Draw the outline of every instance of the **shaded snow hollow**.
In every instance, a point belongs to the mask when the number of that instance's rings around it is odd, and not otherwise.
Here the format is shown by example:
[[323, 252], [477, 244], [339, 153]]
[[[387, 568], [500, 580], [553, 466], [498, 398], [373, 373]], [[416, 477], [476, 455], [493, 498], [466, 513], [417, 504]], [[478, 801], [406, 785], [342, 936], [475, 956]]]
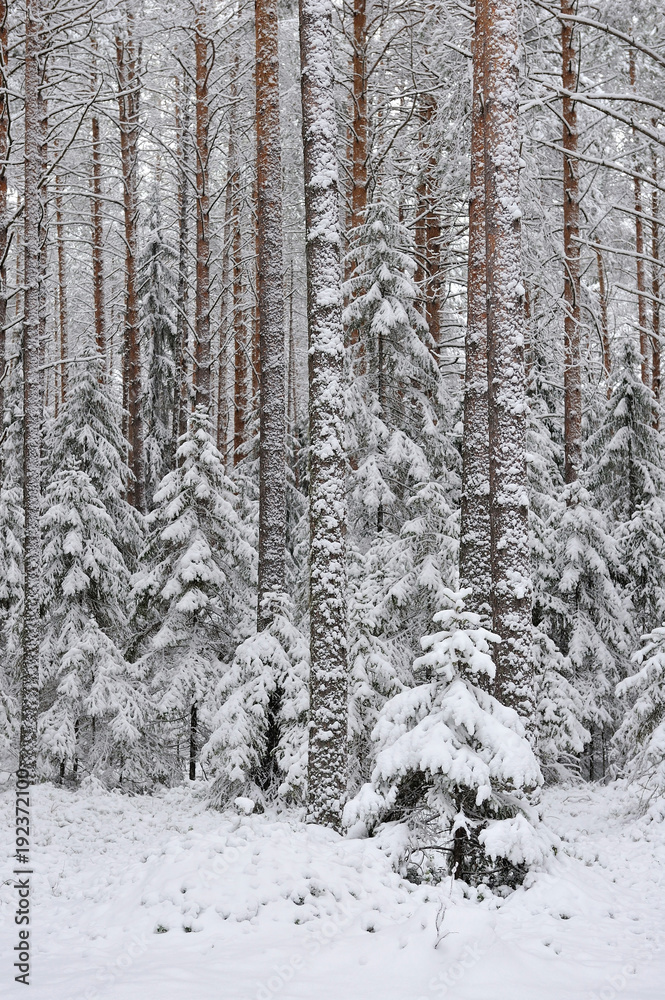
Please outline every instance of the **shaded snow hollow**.
[[[212, 813], [186, 788], [152, 797], [127, 797], [94, 789], [86, 794], [41, 785], [33, 795], [33, 926], [32, 1000], [349, 1000], [614, 1000], [662, 1000], [665, 975], [665, 826], [622, 818], [631, 806], [622, 787], [559, 789], [545, 794], [545, 821], [563, 838], [566, 850], [508, 898], [467, 899], [458, 885], [415, 886], [397, 876], [376, 840], [346, 840], [324, 829], [269, 817]], [[23, 987], [12, 982], [15, 891], [6, 883], [12, 868], [10, 837], [4, 840], [0, 900], [0, 996], [23, 996]], [[5, 791], [0, 799], [1, 828], [10, 832], [13, 795]], [[447, 904], [441, 930], [448, 932], [435, 949], [437, 914]]]

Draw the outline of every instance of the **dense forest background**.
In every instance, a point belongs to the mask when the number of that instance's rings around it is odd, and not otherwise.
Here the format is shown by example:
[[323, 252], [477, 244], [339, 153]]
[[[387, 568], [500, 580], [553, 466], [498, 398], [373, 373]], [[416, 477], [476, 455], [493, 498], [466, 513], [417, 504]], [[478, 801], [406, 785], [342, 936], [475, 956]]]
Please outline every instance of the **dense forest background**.
[[[489, 817], [516, 825], [531, 789], [573, 774], [591, 781], [625, 772], [654, 790], [664, 787], [665, 458], [662, 439], [661, 344], [665, 29], [659, 5], [646, 0], [421, 2], [272, 2], [15, 2], [0, 2], [0, 414], [0, 755], [46, 779], [76, 783], [91, 777], [132, 792], [200, 777], [216, 806], [244, 796], [259, 806], [309, 804], [312, 817], [337, 827], [347, 798], [347, 824], [401, 817], [447, 825], [454, 864], [470, 866]], [[487, 850], [507, 857], [503, 830]]]

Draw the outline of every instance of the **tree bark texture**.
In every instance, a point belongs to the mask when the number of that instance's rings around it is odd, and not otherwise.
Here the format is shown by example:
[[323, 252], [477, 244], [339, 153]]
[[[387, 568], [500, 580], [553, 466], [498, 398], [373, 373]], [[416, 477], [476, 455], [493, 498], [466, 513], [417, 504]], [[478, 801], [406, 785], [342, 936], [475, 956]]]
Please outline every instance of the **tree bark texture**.
[[201, 3], [196, 8], [195, 39], [196, 80], [195, 86], [196, 124], [196, 287], [194, 349], [194, 380], [195, 406], [210, 411], [210, 238], [209, 233], [210, 209], [209, 186], [209, 110], [208, 79], [210, 68], [205, 4]]
[[[563, 132], [563, 234], [564, 256], [564, 437], [565, 459], [564, 475], [567, 483], [577, 480], [582, 464], [582, 400], [580, 322], [579, 161], [576, 156], [578, 144], [578, 132], [576, 104], [573, 98], [563, 95], [562, 104]], [[577, 90], [577, 53], [575, 48], [574, 21], [561, 20], [562, 82], [564, 90], [573, 93]], [[562, 15], [574, 15], [576, 0], [561, 0]]]
[[100, 362], [100, 378], [105, 377], [107, 358], [104, 288], [102, 199], [103, 195], [100, 126], [99, 116], [94, 112], [91, 119], [92, 168], [91, 186], [92, 190], [92, 197], [90, 201], [92, 248], [93, 296], [96, 349]]
[[[646, 265], [644, 259], [645, 248], [642, 193], [642, 181], [635, 173], [633, 179], [635, 219], [636, 279], [636, 286], [638, 301], [639, 346], [642, 359], [641, 366], [641, 378], [645, 385], [651, 385], [651, 367], [650, 346], [647, 321], [646, 277]], [[629, 58], [629, 75], [631, 87], [634, 91], [636, 83], [636, 72], [635, 51], [631, 47]], [[637, 135], [635, 128], [633, 128], [633, 136]]]
[[140, 77], [139, 72], [140, 55], [134, 36], [134, 15], [128, 10], [124, 36], [116, 34], [118, 101], [122, 168], [125, 251], [125, 305], [123, 359], [123, 375], [126, 386], [124, 394], [127, 410], [127, 432], [129, 467], [132, 474], [128, 489], [128, 501], [142, 513], [146, 508], [144, 441], [142, 402], [139, 305], [138, 294], [138, 158]]
[[176, 396], [173, 417], [174, 421], [173, 432], [176, 448], [179, 440], [186, 431], [188, 415], [187, 329], [189, 208], [187, 168], [189, 148], [189, 98], [187, 84], [188, 76], [184, 73], [182, 87], [176, 79], [176, 128], [178, 139], [178, 192], [177, 196], [178, 212], [178, 266], [175, 365], [175, 388]]
[[[67, 393], [67, 365], [66, 361], [68, 354], [68, 319], [66, 261], [64, 238], [62, 183], [60, 175], [56, 172], [55, 183], [56, 229], [58, 275], [58, 320], [60, 365], [59, 378], [59, 403], [64, 406]], [[58, 407], [58, 398], [56, 394], [56, 414]]]
[[[651, 210], [652, 220], [651, 233], [652, 238], [651, 255], [653, 259], [651, 279], [652, 307], [651, 342], [652, 354], [652, 387], [655, 399], [656, 412], [655, 417], [655, 426], [659, 427], [659, 416], [661, 393], [661, 356], [660, 323], [661, 308], [660, 301], [661, 284], [660, 277], [660, 227], [657, 221], [659, 210], [659, 194], [657, 186], [659, 176], [658, 171], [658, 162], [656, 150], [652, 147], [651, 154], [652, 178], [655, 184], [652, 189]], [[654, 119], [652, 125], [655, 131], [658, 122]]]
[[24, 567], [23, 654], [19, 767], [26, 770], [31, 781], [35, 781], [37, 758], [37, 729], [39, 702], [39, 657], [41, 634], [40, 607], [41, 589], [40, 472], [42, 402], [39, 331], [40, 231], [40, 170], [42, 159], [42, 142], [39, 93], [40, 75], [40, 37], [41, 12], [39, 0], [26, 0], [25, 19], [24, 149], [25, 153], [24, 196], [24, 271], [25, 277], [23, 343], [24, 415], [23, 419]]
[[[0, 429], [4, 424], [6, 364], [6, 334], [5, 327], [7, 315], [7, 278], [6, 259], [9, 237], [7, 211], [7, 196], [8, 192], [7, 169], [10, 142], [9, 125], [10, 125], [8, 99], [8, 55], [7, 0], [0, 0]], [[0, 463], [0, 476], [2, 471]]]
[[484, 132], [483, 77], [484, 67], [485, 10], [483, 0], [477, 0], [475, 25], [472, 45], [473, 67], [473, 83], [471, 137], [471, 159], [467, 296], [467, 324], [465, 340], [465, 380], [462, 454], [463, 458], [459, 571], [461, 586], [474, 588], [467, 602], [470, 610], [481, 615], [485, 621], [491, 620], [491, 570], [490, 547], [488, 386], [487, 365], [487, 321], [485, 245]]
[[516, 0], [485, 0], [487, 7], [484, 77], [485, 117], [485, 170], [488, 338], [488, 385], [493, 629], [502, 638], [495, 654], [497, 672], [495, 686], [497, 698], [528, 716], [531, 703], [531, 594], [527, 483], [525, 453], [526, 414], [525, 381], [523, 350], [523, 287], [521, 283], [521, 239], [519, 190], [518, 69], [519, 20]]
[[285, 586], [286, 502], [285, 429], [285, 383], [282, 218], [282, 193], [277, 0], [256, 0], [255, 11], [256, 49], [257, 204], [258, 265], [257, 270], [258, 312], [260, 339], [259, 375], [260, 383], [259, 541], [257, 629], [262, 630], [268, 623], [263, 601], [270, 591], [283, 591]]
[[310, 498], [310, 710], [308, 776], [309, 812], [313, 821], [339, 829], [346, 790], [347, 766], [347, 695], [346, 516], [344, 430], [344, 337], [341, 316], [342, 303], [339, 216], [331, 4], [322, 0], [300, 0], [301, 91], [302, 95], [306, 226], [307, 296], [309, 347]]

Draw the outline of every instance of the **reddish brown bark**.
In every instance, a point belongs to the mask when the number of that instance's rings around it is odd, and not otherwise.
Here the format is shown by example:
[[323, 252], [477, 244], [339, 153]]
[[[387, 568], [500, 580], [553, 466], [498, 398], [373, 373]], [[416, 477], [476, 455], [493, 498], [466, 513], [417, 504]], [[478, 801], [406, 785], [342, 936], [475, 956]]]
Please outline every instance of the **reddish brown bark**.
[[116, 34], [116, 63], [123, 191], [125, 254], [125, 304], [123, 358], [123, 395], [127, 411], [126, 426], [129, 466], [132, 474], [128, 488], [128, 501], [141, 512], [146, 510], [144, 443], [144, 430], [143, 426], [138, 285], [138, 157], [140, 78], [139, 71], [140, 53], [134, 35], [134, 17], [129, 9], [126, 15], [126, 29], [124, 35]]
[[210, 203], [209, 192], [209, 117], [208, 77], [210, 69], [209, 42], [207, 31], [205, 4], [200, 3], [196, 11], [195, 34], [196, 82], [195, 87], [196, 119], [196, 286], [194, 365], [194, 380], [195, 406], [210, 410], [210, 249], [209, 226]]
[[187, 409], [189, 385], [186, 355], [187, 341], [188, 263], [188, 225], [189, 209], [187, 167], [189, 148], [189, 109], [187, 85], [188, 77], [184, 73], [182, 88], [176, 77], [176, 99], [175, 110], [177, 141], [178, 173], [178, 271], [176, 337], [174, 365], [175, 369], [176, 395], [173, 419], [173, 433], [176, 444], [187, 429], [188, 409]]
[[[582, 409], [580, 313], [579, 175], [577, 110], [575, 100], [565, 95], [562, 101], [563, 133], [563, 221], [564, 243], [564, 395], [565, 417], [564, 435], [565, 451], [565, 482], [573, 482], [578, 478], [582, 460]], [[564, 91], [574, 93], [577, 89], [577, 55], [575, 45], [574, 21], [563, 20], [561, 30], [562, 64], [562, 80]], [[562, 15], [569, 15], [574, 12], [575, 0], [561, 0]]]
[[[261, 363], [260, 340], [260, 307], [259, 300], [260, 262], [259, 247], [261, 226], [259, 205], [258, 186], [256, 182], [252, 185], [252, 193], [253, 213], [252, 218], [254, 238], [254, 276], [255, 280], [254, 289], [255, 295], [251, 318], [251, 354], [252, 398], [254, 406], [258, 405]], [[258, 115], [257, 117], [257, 133], [259, 130]], [[258, 152], [257, 154], [257, 171], [258, 169]]]

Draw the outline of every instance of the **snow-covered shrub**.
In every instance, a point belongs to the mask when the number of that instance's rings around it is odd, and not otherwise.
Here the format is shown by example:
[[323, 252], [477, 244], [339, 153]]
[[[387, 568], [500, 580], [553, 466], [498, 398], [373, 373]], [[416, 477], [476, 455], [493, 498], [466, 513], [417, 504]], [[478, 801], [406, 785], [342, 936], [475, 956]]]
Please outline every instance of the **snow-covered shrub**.
[[349, 826], [360, 823], [372, 831], [381, 821], [405, 820], [419, 837], [432, 844], [437, 836], [450, 858], [449, 869], [466, 880], [498, 880], [497, 884], [519, 881], [528, 866], [544, 859], [547, 840], [532, 823], [526, 793], [542, 783], [540, 769], [517, 713], [499, 702], [483, 688], [486, 680], [492, 681], [495, 671], [490, 648], [499, 638], [480, 626], [480, 616], [464, 610], [464, 599], [471, 591], [445, 592], [451, 607], [433, 616], [440, 630], [420, 640], [424, 653], [413, 665], [422, 682], [397, 694], [385, 704], [372, 735], [378, 746], [372, 778], [346, 807], [345, 822]]

